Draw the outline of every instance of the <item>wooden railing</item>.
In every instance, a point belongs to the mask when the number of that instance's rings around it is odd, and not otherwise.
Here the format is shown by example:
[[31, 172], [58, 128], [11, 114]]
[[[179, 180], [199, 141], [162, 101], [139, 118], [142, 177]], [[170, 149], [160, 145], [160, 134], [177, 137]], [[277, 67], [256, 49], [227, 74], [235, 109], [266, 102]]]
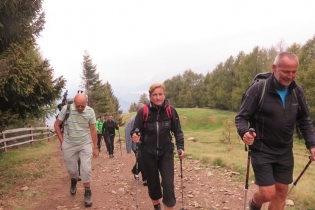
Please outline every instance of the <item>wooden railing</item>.
[[[7, 148], [29, 143], [32, 144], [35, 142], [44, 140], [49, 139], [57, 135], [48, 127], [30, 127], [28, 128], [21, 128], [6, 130], [1, 132], [2, 136], [2, 139], [0, 139], [0, 149], [4, 149], [6, 153], [7, 152]], [[14, 133], [18, 133], [15, 136]]]

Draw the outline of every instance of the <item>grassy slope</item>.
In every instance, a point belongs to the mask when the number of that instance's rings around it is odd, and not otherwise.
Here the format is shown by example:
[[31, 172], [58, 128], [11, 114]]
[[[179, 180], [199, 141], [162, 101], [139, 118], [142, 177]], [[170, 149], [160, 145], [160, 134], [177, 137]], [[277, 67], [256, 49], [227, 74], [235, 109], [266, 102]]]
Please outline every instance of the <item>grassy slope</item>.
[[[216, 165], [223, 166], [233, 171], [242, 173], [233, 177], [242, 181], [244, 180], [247, 160], [247, 154], [244, 150], [244, 146], [237, 134], [234, 124], [235, 113], [218, 110], [201, 109], [195, 108], [193, 109], [177, 109], [185, 136], [185, 150], [188, 157], [198, 159], [207, 167], [211, 165]], [[33, 181], [44, 176], [51, 174], [51, 170], [54, 170], [59, 163], [54, 163], [50, 155], [57, 148], [52, 148], [51, 142], [39, 142], [31, 147], [21, 147], [0, 155], [0, 196], [7, 193], [13, 188], [29, 181]], [[315, 184], [314, 179], [315, 171], [313, 162], [309, 167], [289, 196], [296, 202], [296, 206], [289, 209], [314, 209]], [[307, 163], [309, 154], [304, 145], [304, 141], [296, 141], [294, 146], [295, 164], [294, 179], [296, 179]], [[136, 113], [124, 114], [124, 122], [126, 122]], [[198, 140], [195, 142], [186, 140], [191, 136]], [[120, 130], [121, 139], [124, 137], [123, 126]], [[250, 181], [253, 181], [253, 173], [251, 170], [250, 175]], [[230, 136], [230, 144], [227, 143], [227, 136]]]

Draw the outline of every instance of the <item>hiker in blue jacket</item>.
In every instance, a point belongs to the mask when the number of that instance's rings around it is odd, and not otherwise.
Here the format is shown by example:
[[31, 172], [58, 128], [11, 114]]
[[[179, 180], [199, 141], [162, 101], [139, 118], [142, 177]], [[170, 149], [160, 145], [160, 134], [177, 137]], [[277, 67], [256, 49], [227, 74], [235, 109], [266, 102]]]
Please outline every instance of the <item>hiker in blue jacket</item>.
[[[137, 156], [136, 152], [139, 152], [138, 153], [138, 158], [136, 160], [136, 162], [131, 171], [136, 179], [136, 174], [140, 174], [138, 173], [141, 172], [143, 184], [145, 186], [147, 186], [147, 182], [145, 174], [143, 170], [142, 162], [140, 156], [141, 158], [141, 154], [139, 150], [137, 151], [136, 150], [136, 143], [133, 142], [131, 137], [130, 132], [132, 131], [136, 115], [133, 115], [128, 122], [125, 127], [125, 137], [127, 153], [129, 154], [131, 153], [131, 149]], [[137, 112], [143, 107], [143, 103], [138, 103], [136, 106], [136, 110]], [[136, 165], [137, 164], [138, 161], [138, 170]]]
[[[238, 132], [245, 144], [249, 145], [251, 152], [251, 161], [255, 176], [255, 181], [259, 188], [254, 194], [249, 203], [249, 210], [260, 210], [263, 203], [269, 202], [269, 210], [280, 210], [284, 209], [289, 184], [293, 181], [293, 174], [294, 160], [292, 148], [293, 148], [293, 137], [295, 125], [297, 124], [305, 140], [306, 147], [310, 152], [312, 161], [315, 161], [315, 136], [312, 122], [309, 116], [308, 108], [306, 103], [304, 91], [294, 80], [297, 74], [299, 62], [298, 58], [295, 54], [288, 52], [283, 52], [276, 56], [275, 60], [272, 66], [273, 73], [266, 81], [265, 91], [261, 96], [263, 99], [258, 111], [257, 108], [260, 99], [257, 96], [259, 86], [257, 82], [249, 88], [241, 105], [239, 112], [235, 118], [235, 122]], [[251, 120], [252, 126], [257, 131], [252, 134], [250, 133], [248, 124]]]
[[[161, 210], [160, 200], [161, 198], [164, 205], [164, 210], [172, 210], [176, 203], [174, 188], [174, 144], [172, 141], [171, 131], [173, 133], [176, 140], [176, 145], [179, 152], [178, 155], [181, 159], [185, 157], [184, 146], [184, 135], [181, 129], [179, 117], [175, 109], [169, 105], [167, 100], [165, 100], [165, 88], [163, 84], [155, 83], [150, 86], [149, 91], [150, 103], [146, 105], [148, 108], [148, 118], [145, 122], [143, 116], [145, 106], [137, 112], [133, 129], [131, 132], [133, 142], [138, 143], [144, 170], [148, 183], [148, 191], [155, 210]], [[171, 118], [167, 112], [168, 108], [171, 108]], [[159, 176], [160, 174], [163, 182], [161, 183]], [[136, 128], [140, 131], [136, 133]], [[162, 185], [163, 193], [161, 187]]]

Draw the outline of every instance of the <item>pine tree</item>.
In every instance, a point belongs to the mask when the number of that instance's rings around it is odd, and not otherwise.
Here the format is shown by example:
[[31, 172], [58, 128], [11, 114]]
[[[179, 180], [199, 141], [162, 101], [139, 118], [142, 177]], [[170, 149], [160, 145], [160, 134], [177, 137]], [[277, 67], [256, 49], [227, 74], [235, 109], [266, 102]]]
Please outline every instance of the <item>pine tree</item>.
[[51, 107], [55, 106], [55, 101], [60, 97], [62, 89], [65, 85], [66, 80], [62, 77], [53, 78], [53, 69], [50, 65], [48, 60], [42, 58], [37, 48], [35, 48], [36, 44], [35, 39], [38, 37], [44, 26], [44, 12], [42, 12], [42, 0], [12, 0], [10, 1], [1, 1], [0, 4], [0, 129], [2, 129], [16, 123], [34, 119], [43, 120]]
[[128, 110], [129, 113], [136, 112], [136, 108], [137, 104], [135, 103], [131, 103], [131, 104]]
[[141, 103], [146, 104], [150, 102], [149, 98], [147, 93], [145, 93], [141, 94], [138, 104], [139, 103]]
[[83, 65], [81, 79], [82, 79], [81, 83], [81, 87], [85, 90], [85, 93], [88, 97], [88, 104], [90, 105], [94, 103], [93, 100], [89, 98], [90, 90], [94, 88], [95, 89], [94, 85], [100, 83], [99, 77], [99, 73], [95, 72], [97, 71], [96, 65], [94, 65], [90, 56], [88, 52], [86, 51], [85, 51], [83, 56], [83, 60], [82, 67]]

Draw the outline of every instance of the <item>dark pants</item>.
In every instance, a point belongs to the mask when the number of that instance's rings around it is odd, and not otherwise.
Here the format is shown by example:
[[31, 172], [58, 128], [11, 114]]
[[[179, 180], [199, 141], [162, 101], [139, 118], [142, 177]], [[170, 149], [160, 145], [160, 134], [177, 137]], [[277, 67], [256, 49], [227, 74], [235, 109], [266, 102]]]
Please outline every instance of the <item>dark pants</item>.
[[[138, 150], [138, 157], [137, 159], [137, 155], [135, 150], [132, 151], [135, 153], [136, 158], [136, 162], [132, 169], [132, 173], [135, 174], [139, 174], [140, 171], [142, 175], [142, 180], [145, 181], [143, 180], [147, 180], [145, 174], [145, 172], [143, 170], [143, 166], [141, 158], [141, 153], [139, 149]], [[138, 171], [136, 167], [137, 163], [138, 161]]]
[[288, 151], [280, 154], [275, 155], [269, 154], [259, 151], [251, 151], [251, 161], [255, 176], [255, 183], [260, 186], [271, 186], [276, 182], [284, 184], [291, 184], [293, 180], [294, 158], [292, 148]]
[[108, 145], [108, 147], [109, 155], [113, 155], [114, 151], [114, 140], [115, 136], [108, 136], [106, 137], [106, 141]]
[[[98, 146], [99, 151], [101, 148], [101, 143], [103, 135], [101, 134], [97, 134], [98, 140], [97, 144]], [[105, 146], [106, 144], [105, 138], [104, 137]]]
[[[157, 156], [148, 152], [145, 148], [140, 146], [141, 156], [144, 171], [147, 179], [148, 185], [148, 189], [149, 195], [152, 200], [157, 200], [163, 197], [162, 201], [166, 206], [171, 207], [175, 206], [176, 202], [175, 194], [174, 189], [174, 156], [173, 151], [174, 147], [163, 150], [158, 152], [163, 154], [157, 157]], [[160, 184], [159, 172], [163, 181]], [[163, 188], [163, 194], [161, 193]], [[162, 190], [161, 188], [162, 185]]]

